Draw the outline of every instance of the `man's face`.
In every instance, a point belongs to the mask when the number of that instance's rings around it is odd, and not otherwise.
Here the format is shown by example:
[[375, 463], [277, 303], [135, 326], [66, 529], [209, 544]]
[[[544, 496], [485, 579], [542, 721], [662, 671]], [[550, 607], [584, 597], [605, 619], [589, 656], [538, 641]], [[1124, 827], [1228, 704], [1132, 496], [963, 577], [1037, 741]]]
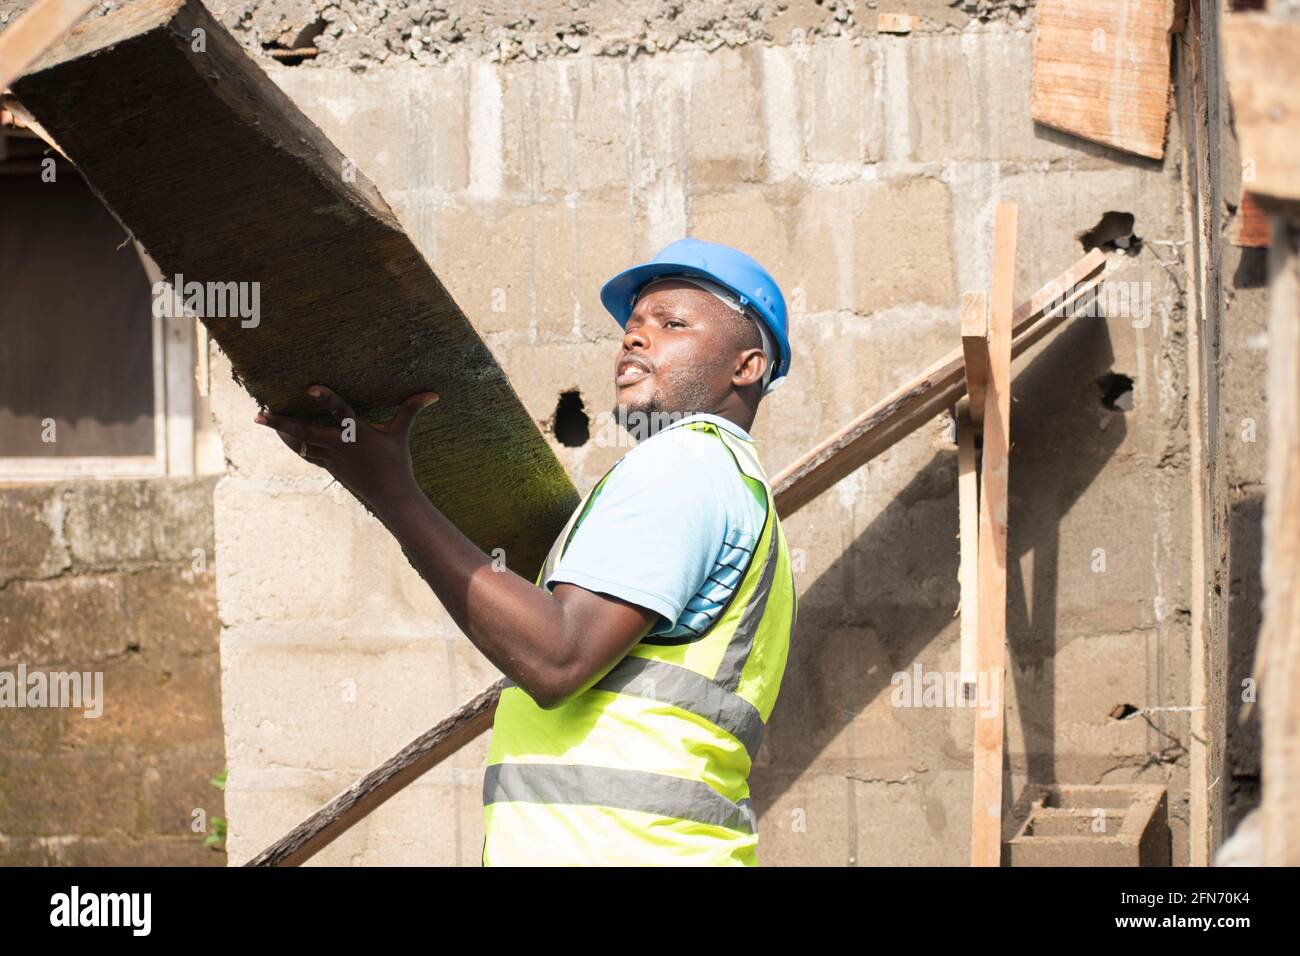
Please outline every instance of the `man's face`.
[[658, 280], [640, 296], [626, 326], [615, 368], [616, 403], [613, 414], [622, 426], [638, 437], [645, 437], [682, 416], [715, 410], [732, 388], [737, 354], [728, 333], [730, 319], [727, 306], [699, 287], [677, 279]]

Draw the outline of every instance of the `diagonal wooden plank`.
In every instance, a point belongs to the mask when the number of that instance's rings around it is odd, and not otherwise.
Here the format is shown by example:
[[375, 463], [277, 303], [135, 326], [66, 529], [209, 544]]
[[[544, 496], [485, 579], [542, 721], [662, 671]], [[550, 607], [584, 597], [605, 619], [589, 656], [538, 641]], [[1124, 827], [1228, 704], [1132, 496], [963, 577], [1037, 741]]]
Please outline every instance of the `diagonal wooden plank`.
[[989, 374], [985, 402], [978, 536], [978, 633], [976, 649], [976, 679], [986, 682], [990, 692], [988, 713], [982, 709], [976, 713], [973, 753], [971, 865], [999, 867], [1001, 859], [1006, 622], [1008, 503], [1010, 438], [1012, 322], [1017, 228], [1017, 205], [1001, 202], [996, 212], [992, 291], [988, 327]]
[[[964, 391], [965, 365], [960, 347], [899, 388], [793, 463], [774, 488], [780, 515], [792, 513], [954, 403]], [[1098, 281], [1105, 262], [1104, 254], [1095, 248], [1017, 307], [1013, 321], [1016, 354], [1033, 344], [1065, 318], [1067, 312], [1053, 307], [1079, 299]], [[1046, 310], [1048, 320], [1040, 322]]]
[[[960, 347], [784, 470], [772, 482], [779, 515], [787, 518], [837, 480], [902, 438], [961, 397], [964, 390], [964, 358]], [[251, 866], [288, 866], [301, 864], [414, 780], [491, 727], [503, 681], [498, 681], [481, 692], [380, 767], [376, 768], [244, 865]], [[1095, 249], [1060, 276], [1048, 283], [1016, 310], [1013, 355], [1028, 349], [1064, 320], [1096, 291], [1102, 281], [1105, 256]]]
[[209, 301], [204, 322], [232, 363], [236, 377], [258, 401], [275, 412], [308, 416], [320, 414], [304, 391], [312, 383], [328, 384], [365, 417], [386, 418], [407, 394], [434, 389], [441, 400], [417, 418], [411, 440], [414, 474], [428, 497], [483, 550], [502, 548], [508, 567], [531, 579], [579, 499], [566, 474], [489, 351], [377, 191], [275, 85], [197, 0], [141, 0], [109, 16], [83, 23], [14, 85], [14, 93], [78, 167], [95, 191], [168, 276], [244, 292], [243, 312]]
[[95, 4], [96, 0], [38, 0], [0, 33], [0, 92], [5, 89], [35, 61], [53, 45]]

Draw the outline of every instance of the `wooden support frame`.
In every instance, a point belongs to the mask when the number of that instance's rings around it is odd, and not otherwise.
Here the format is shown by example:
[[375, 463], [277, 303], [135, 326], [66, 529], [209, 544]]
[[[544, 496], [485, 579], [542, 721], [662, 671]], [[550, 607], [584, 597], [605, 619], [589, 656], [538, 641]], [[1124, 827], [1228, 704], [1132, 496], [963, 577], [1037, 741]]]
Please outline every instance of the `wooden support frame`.
[[1006, 574], [1010, 432], [1010, 368], [1012, 341], [1017, 212], [1015, 204], [999, 204], [996, 214], [992, 295], [988, 340], [989, 375], [984, 407], [984, 439], [979, 531], [979, 622], [976, 661], [977, 678], [988, 682], [990, 707], [976, 711], [973, 756], [971, 862], [975, 866], [999, 866], [1001, 862], [1002, 786], [1006, 627]]
[[[844, 476], [888, 448], [960, 398], [965, 390], [963, 353], [959, 348], [901, 387], [777, 475], [772, 483], [779, 516], [788, 518]], [[479, 693], [376, 770], [372, 771], [244, 865], [251, 866], [297, 866], [339, 837], [380, 804], [490, 728], [504, 680], [499, 680]], [[1097, 291], [1104, 277], [1105, 255], [1094, 249], [1068, 269], [1041, 288], [1015, 311], [1013, 355], [1037, 343]]]

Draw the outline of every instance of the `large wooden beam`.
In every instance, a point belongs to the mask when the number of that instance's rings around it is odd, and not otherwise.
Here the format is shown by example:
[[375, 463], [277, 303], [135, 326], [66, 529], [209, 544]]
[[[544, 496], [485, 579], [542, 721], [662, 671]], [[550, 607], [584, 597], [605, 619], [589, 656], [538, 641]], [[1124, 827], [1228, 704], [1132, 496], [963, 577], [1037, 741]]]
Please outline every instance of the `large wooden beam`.
[[[779, 474], [772, 483], [779, 516], [787, 518], [833, 484], [955, 402], [964, 392], [963, 352], [959, 347], [916, 379], [902, 387]], [[328, 845], [386, 800], [490, 727], [503, 683], [499, 681], [485, 689], [436, 726], [248, 862], [249, 867], [297, 865]], [[1014, 355], [1038, 342], [1093, 294], [1102, 281], [1106, 257], [1095, 249], [1042, 288], [1016, 310]]]
[[441, 400], [417, 418], [410, 441], [415, 475], [428, 497], [483, 550], [502, 549], [508, 567], [531, 579], [579, 499], [565, 472], [491, 354], [374, 187], [270, 80], [198, 0], [141, 0], [109, 16], [87, 21], [13, 86], [14, 93], [78, 167], [93, 189], [168, 276], [201, 283], [244, 283], [249, 314], [204, 315], [205, 324], [233, 365], [235, 376], [261, 404], [280, 414], [317, 415], [304, 389], [315, 382], [328, 385], [348, 400], [362, 417], [385, 418], [406, 395], [425, 390], [438, 391]]

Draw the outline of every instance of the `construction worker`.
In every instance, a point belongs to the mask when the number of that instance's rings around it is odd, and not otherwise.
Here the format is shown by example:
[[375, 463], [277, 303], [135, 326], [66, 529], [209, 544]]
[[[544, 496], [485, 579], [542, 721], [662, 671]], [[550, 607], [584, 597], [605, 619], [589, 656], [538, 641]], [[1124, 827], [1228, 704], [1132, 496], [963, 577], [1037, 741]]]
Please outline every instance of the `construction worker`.
[[412, 395], [385, 426], [361, 423], [342, 399], [323, 386], [308, 390], [341, 425], [314, 425], [264, 413], [257, 417], [303, 457], [329, 470], [386, 524], [463, 632], [505, 676], [488, 754], [484, 785], [484, 865], [757, 865], [757, 828], [747, 780], [783, 677], [797, 609], [792, 569], [773, 494], [748, 433], [761, 398], [783, 382], [792, 362], [784, 298], [775, 280], [752, 258], [730, 247], [688, 238], [671, 243], [648, 262], [614, 275], [601, 289], [601, 301], [625, 331], [616, 356], [614, 420], [640, 441], [586, 495], [557, 539], [535, 581], [501, 570], [418, 491], [406, 442], [412, 420], [436, 395]]

